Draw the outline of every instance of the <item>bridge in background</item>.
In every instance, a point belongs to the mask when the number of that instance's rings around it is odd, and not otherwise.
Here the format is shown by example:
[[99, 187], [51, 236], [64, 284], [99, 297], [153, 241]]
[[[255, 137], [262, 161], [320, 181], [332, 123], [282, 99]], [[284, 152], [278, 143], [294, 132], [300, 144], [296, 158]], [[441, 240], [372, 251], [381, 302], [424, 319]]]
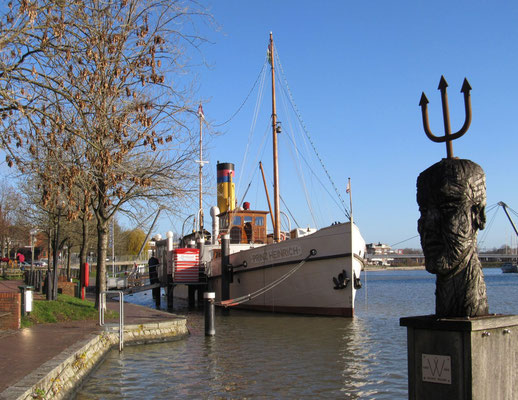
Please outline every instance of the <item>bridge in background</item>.
[[[369, 264], [377, 264], [381, 265], [396, 264], [398, 260], [404, 260], [413, 261], [419, 264], [424, 265], [424, 254], [402, 254], [390, 253], [388, 254], [367, 254], [366, 258]], [[501, 263], [516, 261], [518, 260], [518, 254], [497, 254], [479, 253], [479, 257], [480, 261], [485, 262], [503, 262]]]

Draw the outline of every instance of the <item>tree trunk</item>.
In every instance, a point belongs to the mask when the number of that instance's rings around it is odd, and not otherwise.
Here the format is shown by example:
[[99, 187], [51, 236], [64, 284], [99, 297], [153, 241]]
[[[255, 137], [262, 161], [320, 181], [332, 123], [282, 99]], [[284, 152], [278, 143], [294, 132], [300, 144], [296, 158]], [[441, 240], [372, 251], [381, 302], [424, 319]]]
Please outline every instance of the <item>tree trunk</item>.
[[83, 289], [82, 289], [85, 285], [85, 271], [87, 267], [86, 265], [87, 261], [88, 243], [89, 226], [88, 224], [87, 217], [83, 215], [82, 223], [83, 221], [82, 232], [82, 241], [80, 247], [80, 287], [81, 294]]
[[70, 283], [72, 277], [71, 276], [71, 265], [70, 261], [71, 257], [71, 247], [70, 243], [68, 243], [67, 250], [67, 279]]
[[95, 307], [99, 310], [99, 294], [102, 292], [107, 290], [106, 273], [106, 260], [108, 243], [109, 229], [109, 220], [99, 221], [98, 219], [97, 230], [98, 237], [97, 252], [97, 262], [96, 291]]
[[59, 214], [56, 218], [56, 222], [54, 227], [53, 242], [52, 247], [53, 247], [52, 251], [53, 259], [53, 277], [52, 296], [52, 300], [57, 300], [58, 292], [58, 285], [59, 267], [58, 263], [59, 253]]
[[47, 249], [47, 263], [46, 286], [46, 300], [53, 300], [53, 279], [51, 259], [52, 249], [51, 243], [52, 241], [52, 228], [47, 233], [48, 238]]

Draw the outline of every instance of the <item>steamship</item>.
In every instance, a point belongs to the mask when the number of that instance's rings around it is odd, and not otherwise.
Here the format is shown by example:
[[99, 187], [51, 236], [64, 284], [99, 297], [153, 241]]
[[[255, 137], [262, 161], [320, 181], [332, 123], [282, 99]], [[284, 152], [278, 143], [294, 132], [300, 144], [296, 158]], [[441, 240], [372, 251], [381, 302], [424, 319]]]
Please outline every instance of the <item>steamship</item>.
[[[217, 163], [217, 206], [211, 207], [212, 233], [205, 231], [201, 222], [198, 231], [184, 238], [184, 246], [189, 239], [197, 239], [199, 264], [208, 282], [208, 289], [216, 293], [216, 305], [263, 311], [353, 317], [356, 290], [361, 287], [360, 277], [365, 249], [365, 242], [353, 221], [351, 208], [350, 222], [336, 224], [320, 229], [296, 228], [286, 232], [281, 231], [277, 149], [277, 135], [279, 128], [276, 120], [275, 99], [275, 78], [273, 38], [270, 33], [269, 53], [272, 81], [272, 110], [274, 205], [269, 211], [253, 210], [247, 201], [237, 208], [234, 183], [234, 163]], [[203, 163], [201, 156], [201, 119], [203, 115], [200, 105], [200, 201], [199, 220], [203, 221], [201, 180]], [[268, 220], [270, 216], [274, 233], [268, 234]], [[178, 277], [173, 276], [173, 280], [178, 281]]]
[[241, 208], [231, 208], [235, 203], [233, 178], [235, 165], [221, 162], [217, 167], [218, 181], [218, 207], [211, 208], [212, 224], [211, 243], [201, 247], [200, 261], [207, 273], [210, 289], [216, 293], [217, 305], [264, 311], [352, 317], [354, 313], [355, 291], [361, 287], [360, 278], [365, 248], [365, 243], [358, 228], [353, 222], [339, 223], [320, 229], [296, 228], [280, 235], [280, 240], [276, 240], [273, 234], [267, 235], [267, 211], [252, 210], [246, 201]]

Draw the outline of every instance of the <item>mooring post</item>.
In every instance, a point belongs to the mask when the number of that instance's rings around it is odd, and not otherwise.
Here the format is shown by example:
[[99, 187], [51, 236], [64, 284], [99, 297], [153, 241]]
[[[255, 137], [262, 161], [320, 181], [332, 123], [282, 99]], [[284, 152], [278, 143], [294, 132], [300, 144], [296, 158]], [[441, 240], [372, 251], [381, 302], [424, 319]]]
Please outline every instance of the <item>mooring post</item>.
[[167, 309], [168, 311], [172, 311], [174, 307], [174, 285], [170, 276], [168, 277], [167, 294]]
[[204, 295], [205, 303], [204, 307], [205, 311], [205, 336], [215, 336], [215, 292], [205, 292]]
[[155, 302], [155, 305], [156, 309], [160, 309], [161, 305], [161, 288], [159, 287], [157, 288], [153, 288], [152, 291]]
[[194, 308], [195, 306], [195, 295], [196, 287], [192, 285], [188, 285], [188, 307], [190, 308]]
[[[226, 234], [222, 236], [221, 245], [221, 297], [221, 301], [230, 300], [230, 287], [229, 289], [230, 281], [229, 271], [230, 239], [230, 234]], [[229, 313], [228, 312], [228, 308], [223, 308], [225, 314]]]

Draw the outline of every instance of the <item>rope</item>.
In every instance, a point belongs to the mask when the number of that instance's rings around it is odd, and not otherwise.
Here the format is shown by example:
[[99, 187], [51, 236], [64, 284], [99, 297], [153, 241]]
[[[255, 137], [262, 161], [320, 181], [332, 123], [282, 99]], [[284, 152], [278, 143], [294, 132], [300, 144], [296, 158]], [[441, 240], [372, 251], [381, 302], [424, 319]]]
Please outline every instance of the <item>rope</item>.
[[276, 60], [283, 79], [285, 84], [282, 88], [286, 91], [292, 107], [307, 138], [320, 163], [334, 190], [344, 208], [344, 212], [349, 219], [350, 215], [346, 205], [323, 162], [315, 146], [303, 121], [299, 111], [296, 105], [291, 91], [287, 81], [286, 76], [282, 67], [277, 50], [276, 54]]
[[[301, 227], [301, 226], [297, 221], [293, 214], [292, 213], [290, 209], [284, 200], [282, 196], [279, 196], [280, 199], [283, 204], [290, 215], [294, 222], [297, 227]], [[282, 223], [281, 224], [282, 226]]]
[[[479, 247], [483, 247], [482, 246], [485, 242], [494, 223], [497, 214], [499, 209], [502, 208], [499, 203], [498, 203], [491, 205], [486, 208], [486, 215], [493, 211], [495, 211], [494, 212], [491, 219], [490, 219], [489, 223], [487, 223], [483, 233], [482, 234], [478, 242]], [[507, 205], [507, 210], [514, 214], [514, 215], [518, 216], [518, 213], [512, 209], [508, 206]]]
[[[255, 176], [256, 172], [256, 168], [245, 168], [245, 162], [247, 162], [247, 155], [249, 151], [249, 146], [251, 142], [251, 138], [249, 138], [249, 142], [247, 145], [244, 157], [242, 163], [242, 167], [243, 171], [248, 170], [248, 174], [245, 179], [244, 172], [242, 178], [239, 182], [239, 184], [236, 190], [236, 194], [240, 191], [241, 181], [245, 182], [248, 181], [252, 182]], [[258, 160], [262, 157], [266, 149], [266, 143], [268, 136], [267, 134], [269, 127], [267, 126], [263, 134], [261, 144], [257, 148], [257, 152], [253, 161], [250, 165], [254, 165], [258, 164]], [[244, 195], [243, 198], [244, 201]]]
[[[300, 156], [300, 157], [304, 162], [308, 168], [308, 169], [316, 180], [321, 186], [323, 190], [325, 190], [328, 194], [333, 202], [339, 207], [337, 208], [342, 208], [338, 202], [332, 195], [319, 177], [316, 173], [311, 167], [310, 163], [308, 161], [300, 151], [298, 151], [298, 147], [294, 140], [291, 136], [288, 135], [287, 138], [292, 142], [293, 146], [297, 151]], [[341, 211], [343, 211], [345, 216], [349, 219], [349, 215], [348, 213], [345, 209]]]
[[[316, 221], [311, 200], [304, 175], [302, 172], [302, 167], [300, 159], [301, 155], [298, 147], [295, 143], [294, 136], [294, 131], [292, 124], [291, 118], [288, 118], [289, 129], [287, 137], [293, 144], [293, 146], [288, 146], [294, 160], [298, 177], [302, 184], [303, 189], [306, 201], [314, 226], [318, 228], [318, 225]], [[287, 110], [288, 108], [286, 102], [287, 101], [286, 96], [281, 96], [282, 104], [284, 105], [284, 109]], [[286, 112], [286, 116], [289, 116], [288, 112]]]
[[518, 216], [518, 213], [507, 205], [507, 209], [512, 212], [515, 216]]
[[395, 246], [411, 240], [416, 238], [420, 236], [418, 235], [414, 235], [416, 236], [413, 236], [404, 240], [398, 242], [394, 244], [390, 245], [390, 247], [394, 247]]
[[[257, 94], [256, 103], [254, 107], [254, 112], [249, 131], [248, 139], [245, 151], [243, 155], [242, 163], [241, 163], [243, 170], [246, 163], [247, 159], [252, 138], [253, 134], [254, 134], [261, 103], [263, 94], [263, 89], [266, 73], [265, 74], [266, 56], [265, 61], [259, 77], [261, 82], [260, 87]], [[241, 183], [244, 180], [239, 180], [236, 189], [236, 193], [240, 193]]]
[[[288, 212], [295, 223], [296, 226], [301, 227], [292, 213], [286, 202], [284, 200], [282, 196], [283, 195], [279, 195], [280, 200]], [[273, 187], [273, 181], [270, 175], [268, 175], [269, 177], [269, 182]], [[281, 223], [282, 225], [282, 222]]]
[[241, 199], [242, 200], [237, 203], [239, 205], [242, 205], [247, 194], [255, 177], [257, 170], [258, 169], [254, 169], [255, 172], [253, 173], [252, 178], [251, 178], [247, 187]]
[[255, 88], [259, 80], [262, 75], [266, 65], [266, 59], [262, 67], [260, 72], [255, 82], [247, 95], [245, 99], [231, 117], [224, 122], [219, 124], [214, 124], [211, 126], [215, 127], [219, 127], [225, 125], [231, 121], [241, 110], [247, 101], [251, 94]]
[[492, 211], [494, 211], [492, 215], [492, 217], [489, 222], [486, 226], [483, 232], [479, 241], [478, 242], [478, 246], [481, 247], [485, 242], [490, 231], [492, 227], [498, 212], [498, 205], [496, 205], [496, 207], [492, 206], [488, 207], [488, 209], [487, 213], [489, 213]]
[[274, 288], [284, 281], [292, 275], [305, 264], [308, 259], [312, 256], [316, 255], [316, 250], [312, 249], [309, 255], [296, 266], [291, 270], [284, 275], [260, 289], [256, 291], [246, 295], [232, 299], [214, 303], [217, 305], [222, 306], [226, 308], [238, 305], [244, 303], [253, 299], [265, 293]]

